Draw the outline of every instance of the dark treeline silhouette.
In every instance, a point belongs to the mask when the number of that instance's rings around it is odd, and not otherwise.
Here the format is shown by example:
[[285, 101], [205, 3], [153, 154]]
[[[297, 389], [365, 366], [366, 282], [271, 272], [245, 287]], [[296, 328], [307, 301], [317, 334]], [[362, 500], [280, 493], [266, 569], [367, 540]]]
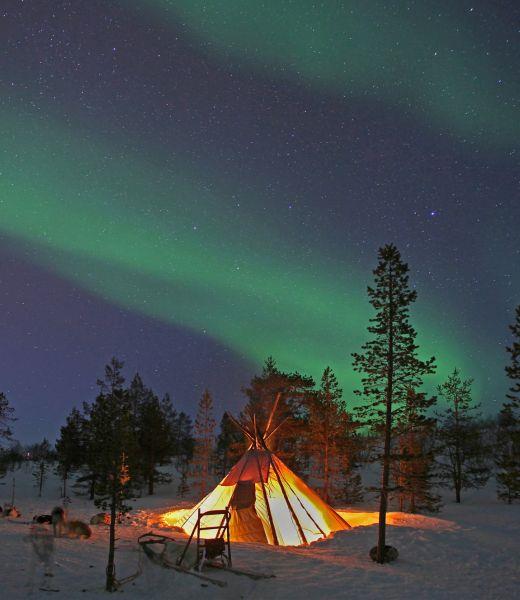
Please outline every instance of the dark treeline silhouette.
[[105, 368], [104, 377], [96, 382], [100, 391], [93, 402], [84, 404], [82, 412], [74, 408], [61, 429], [56, 445], [57, 459], [57, 469], [63, 481], [63, 492], [65, 496], [67, 481], [73, 472], [79, 474], [74, 486], [76, 493], [87, 493], [97, 506], [109, 512], [109, 549], [106, 574], [106, 589], [113, 592], [117, 586], [115, 575], [115, 531], [117, 518], [129, 510], [128, 500], [146, 490], [149, 495], [154, 493], [156, 484], [170, 482], [169, 471], [158, 468], [167, 465], [176, 457], [179, 467], [189, 464], [193, 451], [193, 445], [191, 419], [184, 413], [176, 413], [167, 394], [161, 400], [150, 388], [146, 387], [139, 374], [135, 375], [129, 385], [125, 385], [122, 362], [113, 357]]

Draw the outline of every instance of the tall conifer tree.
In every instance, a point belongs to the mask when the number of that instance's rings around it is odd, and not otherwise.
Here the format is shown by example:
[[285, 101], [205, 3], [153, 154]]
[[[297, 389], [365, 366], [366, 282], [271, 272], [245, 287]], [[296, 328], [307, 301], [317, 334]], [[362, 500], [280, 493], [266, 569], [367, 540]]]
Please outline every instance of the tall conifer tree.
[[35, 466], [33, 473], [33, 476], [35, 480], [35, 486], [38, 490], [38, 497], [41, 497], [44, 484], [47, 478], [50, 463], [53, 459], [52, 447], [48, 440], [44, 438], [41, 443], [33, 445], [31, 448], [31, 456]]
[[440, 508], [440, 496], [434, 492], [433, 488], [436, 481], [435, 456], [435, 418], [427, 412], [436, 404], [436, 396], [429, 397], [424, 393], [419, 393], [409, 390], [404, 408], [397, 422], [395, 434], [397, 441], [395, 452], [396, 458], [393, 467], [394, 479], [396, 483], [400, 510], [413, 513], [424, 511], [435, 512]]
[[420, 388], [423, 376], [434, 372], [434, 359], [422, 360], [418, 357], [415, 331], [409, 321], [409, 310], [417, 296], [416, 291], [409, 288], [408, 266], [402, 260], [398, 249], [393, 245], [387, 245], [379, 249], [379, 262], [374, 272], [374, 286], [368, 286], [369, 301], [376, 313], [370, 320], [369, 331], [371, 338], [362, 348], [362, 352], [353, 354], [353, 365], [355, 370], [363, 374], [362, 387], [357, 393], [366, 399], [366, 403], [358, 412], [363, 423], [383, 436], [383, 450], [380, 456], [382, 467], [380, 497], [378, 540], [376, 561], [380, 563], [385, 562], [386, 521], [389, 493], [389, 481], [392, 458], [392, 430], [394, 422], [405, 406], [408, 390]]
[[230, 419], [227, 413], [224, 413], [220, 422], [220, 432], [217, 438], [216, 445], [217, 469], [220, 477], [224, 477], [228, 472], [231, 466], [238, 461], [244, 450], [244, 437], [242, 433]]
[[136, 374], [131, 383], [129, 391], [136, 438], [138, 446], [138, 460], [140, 467], [140, 474], [146, 483], [148, 494], [153, 496], [156, 483], [168, 483], [171, 479], [169, 474], [158, 470], [157, 466], [166, 464], [174, 453], [173, 428], [172, 420], [173, 410], [170, 399], [167, 394], [162, 401], [148, 388], [144, 384], [140, 376]]
[[507, 400], [504, 404], [499, 416], [497, 439], [497, 449], [495, 461], [497, 469], [497, 491], [498, 497], [509, 503], [520, 498], [520, 304], [516, 309], [516, 319], [514, 324], [510, 326], [513, 337], [513, 344], [506, 349], [511, 357], [511, 363], [506, 368], [506, 372], [511, 381], [511, 386], [507, 395]]
[[313, 379], [297, 372], [287, 373], [280, 370], [271, 355], [265, 361], [261, 375], [254, 376], [249, 386], [243, 390], [248, 399], [242, 417], [249, 427], [255, 417], [259, 431], [264, 431], [270, 414], [274, 404], [278, 398], [275, 423], [285, 420], [283, 429], [271, 436], [269, 440], [270, 447], [292, 468], [301, 472], [305, 469], [301, 462], [305, 457], [304, 439], [308, 416], [307, 402], [308, 396], [313, 394], [313, 390], [315, 383]]
[[195, 437], [195, 444], [192, 468], [194, 478], [201, 497], [205, 496], [208, 490], [209, 479], [214, 449], [214, 430], [216, 424], [213, 413], [213, 401], [210, 393], [206, 388], [199, 402], [195, 423], [194, 431]]
[[9, 440], [11, 436], [11, 431], [9, 427], [9, 423], [15, 420], [13, 416], [14, 411], [13, 407], [11, 407], [7, 398], [3, 392], [0, 392], [0, 443], [4, 440]]
[[478, 410], [478, 406], [473, 404], [471, 395], [472, 379], [462, 380], [459, 370], [455, 368], [453, 372], [444, 383], [438, 387], [439, 395], [443, 397], [447, 405], [441, 419], [438, 431], [441, 455], [443, 459], [440, 463], [440, 474], [449, 487], [455, 491], [455, 499], [457, 503], [461, 503], [461, 493], [462, 489], [482, 487], [487, 482], [490, 473], [487, 461], [487, 450], [481, 431]]
[[63, 485], [61, 494], [65, 497], [67, 494], [67, 482], [69, 477], [72, 472], [83, 464], [85, 457], [84, 439], [83, 435], [84, 427], [84, 420], [79, 410], [74, 408], [67, 418], [66, 423], [60, 430], [60, 436], [55, 444], [57, 459], [57, 473], [61, 476]]
[[130, 393], [123, 387], [124, 379], [122, 373], [123, 363], [114, 358], [105, 368], [105, 378], [97, 381], [101, 391], [91, 408], [89, 414], [92, 437], [90, 441], [94, 446], [94, 453], [96, 457], [95, 469], [98, 474], [94, 490], [96, 505], [110, 512], [109, 535], [109, 548], [106, 572], [106, 591], [115, 591], [117, 584], [115, 574], [115, 536], [116, 520], [119, 514], [126, 512], [129, 508], [125, 502], [132, 493], [133, 480], [138, 472], [137, 449], [133, 419], [133, 408]]
[[318, 479], [320, 483], [318, 488], [323, 499], [329, 503], [334, 499], [342, 496], [344, 471], [350, 461], [349, 450], [347, 446], [348, 423], [349, 417], [346, 412], [341, 390], [336, 377], [331, 368], [327, 366], [322, 375], [320, 389], [314, 394], [309, 397], [308, 407], [309, 413], [309, 424], [307, 429], [308, 447], [314, 479]]

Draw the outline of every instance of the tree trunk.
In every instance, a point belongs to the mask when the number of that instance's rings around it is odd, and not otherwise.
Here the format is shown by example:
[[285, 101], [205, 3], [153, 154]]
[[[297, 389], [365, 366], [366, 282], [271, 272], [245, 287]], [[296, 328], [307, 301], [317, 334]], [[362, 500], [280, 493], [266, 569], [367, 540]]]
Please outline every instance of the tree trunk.
[[154, 493], [154, 479], [153, 468], [148, 478], [148, 493], [149, 495], [153, 495]]
[[386, 517], [388, 502], [388, 494], [390, 467], [391, 434], [392, 420], [393, 379], [394, 357], [394, 333], [393, 329], [394, 309], [392, 272], [390, 273], [389, 290], [390, 303], [389, 310], [389, 328], [387, 370], [386, 408], [385, 425], [385, 432], [382, 479], [382, 483], [380, 499], [379, 520], [377, 555], [377, 563], [384, 564], [386, 540]]
[[460, 442], [461, 434], [459, 424], [458, 399], [459, 398], [455, 398], [454, 406], [455, 406], [456, 439], [455, 446], [455, 481], [456, 503], [461, 503], [462, 472], [462, 462], [460, 450]]
[[384, 562], [384, 551], [386, 543], [386, 517], [388, 502], [388, 490], [390, 466], [390, 446], [391, 436], [390, 432], [391, 426], [391, 401], [388, 397], [387, 404], [385, 427], [385, 438], [383, 464], [382, 481], [382, 485], [380, 498], [379, 521], [377, 557], [377, 562], [381, 564]]
[[96, 478], [94, 474], [92, 474], [90, 482], [89, 497], [90, 500], [93, 500], [95, 496], [95, 488]]
[[67, 474], [64, 474], [63, 479], [63, 498], [67, 497], [66, 496], [67, 488]]
[[327, 430], [325, 434], [326, 435], [326, 439], [324, 455], [324, 492], [323, 497], [324, 495], [324, 500], [328, 503], [330, 502], [329, 495], [329, 451], [328, 434]]
[[109, 551], [106, 572], [106, 591], [112, 592], [115, 591], [115, 536], [116, 514], [117, 490], [117, 473], [114, 473], [114, 480], [112, 488], [110, 511], [109, 545]]
[[43, 480], [43, 475], [44, 470], [43, 463], [40, 464], [39, 483], [39, 491], [38, 495], [40, 498], [42, 494]]

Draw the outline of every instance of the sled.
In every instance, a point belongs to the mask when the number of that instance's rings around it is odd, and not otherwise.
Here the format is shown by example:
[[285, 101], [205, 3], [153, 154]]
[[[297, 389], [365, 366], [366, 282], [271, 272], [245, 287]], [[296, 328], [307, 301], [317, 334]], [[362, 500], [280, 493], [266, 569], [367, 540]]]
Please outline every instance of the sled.
[[[227, 587], [227, 582], [225, 581], [209, 577], [201, 573], [176, 564], [172, 562], [165, 556], [167, 548], [166, 544], [169, 542], [177, 543], [175, 539], [167, 536], [154, 534], [153, 531], [139, 536], [138, 543], [143, 550], [145, 554], [151, 561], [160, 566], [182, 573], [196, 577], [204, 582], [223, 587]], [[162, 545], [162, 549], [158, 552], [152, 549], [152, 545]]]
[[256, 580], [276, 578], [276, 575], [272, 574], [259, 573], [245, 570], [240, 570], [235, 568], [229, 567], [225, 567], [216, 563], [210, 563], [208, 566], [215, 569], [221, 569], [227, 572], [229, 572], [238, 576], [245, 576], [251, 579]]
[[[228, 586], [226, 581], [214, 578], [181, 564], [178, 564], [179, 560], [175, 561], [170, 560], [167, 555], [167, 544], [169, 543], [176, 546], [182, 550], [182, 558], [185, 559], [187, 554], [187, 550], [184, 544], [169, 536], [154, 534], [153, 531], [140, 536], [137, 541], [145, 554], [151, 561], [160, 566], [196, 577], [207, 583], [223, 587]], [[238, 576], [243, 576], [248, 577], [254, 580], [274, 578], [276, 575], [251, 572], [234, 568], [221, 562], [215, 562], [206, 558], [203, 564], [204, 568], [209, 570], [213, 569], [228, 572]], [[154, 550], [154, 547], [159, 547], [162, 546], [161, 550]]]

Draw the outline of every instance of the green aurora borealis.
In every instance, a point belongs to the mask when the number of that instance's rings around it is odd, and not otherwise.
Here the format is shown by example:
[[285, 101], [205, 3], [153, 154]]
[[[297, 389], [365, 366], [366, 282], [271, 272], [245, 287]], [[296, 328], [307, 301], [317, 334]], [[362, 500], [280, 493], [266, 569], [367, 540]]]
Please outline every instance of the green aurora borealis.
[[[219, 53], [223, 59], [265, 72], [275, 73], [277, 77], [301, 81], [320, 91], [327, 91], [347, 102], [353, 98], [377, 98], [397, 106], [400, 112], [428, 122], [429, 127], [434, 127], [486, 146], [516, 147], [520, 134], [520, 124], [515, 104], [511, 99], [518, 91], [518, 81], [513, 70], [505, 72], [493, 53], [479, 45], [478, 26], [466, 18], [475, 10], [473, 3], [455, 2], [416, 3], [347, 0], [343, 2], [320, 3], [312, 0], [268, 0], [260, 3], [229, 0], [224, 5], [218, 0], [134, 0], [134, 4], [155, 11], [160, 18], [166, 17], [185, 24], [189, 32], [201, 39], [207, 54]], [[495, 30], [507, 38], [498, 21], [494, 21]], [[447, 29], [443, 24], [447, 21], [451, 24]]]
[[494, 413], [506, 390], [504, 366], [510, 316], [519, 299], [518, 192], [517, 145], [520, 138], [518, 63], [510, 7], [487, 2], [360, 2], [168, 0], [41, 0], [31, 3], [6, 0], [1, 16], [8, 32], [0, 79], [0, 240], [6, 256], [2, 264], [3, 306], [11, 343], [0, 377], [27, 436], [55, 435], [49, 414], [58, 422], [72, 405], [90, 400], [96, 377], [111, 354], [122, 355], [129, 371], [139, 369], [154, 389], [171, 392], [179, 409], [191, 412], [203, 386], [210, 386], [219, 409], [240, 409], [241, 388], [271, 354], [283, 370], [297, 370], [318, 379], [327, 364], [335, 370], [349, 403], [359, 380], [350, 357], [366, 340], [370, 309], [366, 293], [379, 246], [392, 241], [400, 248], [419, 296], [411, 314], [423, 358], [436, 356], [437, 372], [424, 383], [430, 392], [457, 365], [466, 377], [475, 377], [474, 392], [486, 413]]
[[[119, 160], [109, 148], [75, 139], [73, 133], [55, 123], [42, 124], [26, 113], [22, 122], [10, 119], [10, 164], [4, 165], [1, 213], [1, 227], [3, 232], [33, 248], [30, 259], [119, 305], [214, 338], [256, 366], [272, 353], [284, 369], [296, 369], [318, 377], [325, 365], [332, 365], [348, 393], [357, 381], [350, 365], [350, 354], [363, 342], [370, 313], [364, 290], [371, 276], [348, 263], [325, 256], [302, 256], [290, 238], [276, 240], [277, 218], [265, 216], [260, 228], [253, 212], [223, 210], [230, 198], [207, 190], [204, 173], [192, 173], [182, 165], [171, 165], [167, 173], [136, 157]], [[466, 368], [460, 343], [428, 319], [428, 299], [419, 297], [423, 319], [415, 318], [424, 352], [438, 356], [437, 382], [456, 364]]]

